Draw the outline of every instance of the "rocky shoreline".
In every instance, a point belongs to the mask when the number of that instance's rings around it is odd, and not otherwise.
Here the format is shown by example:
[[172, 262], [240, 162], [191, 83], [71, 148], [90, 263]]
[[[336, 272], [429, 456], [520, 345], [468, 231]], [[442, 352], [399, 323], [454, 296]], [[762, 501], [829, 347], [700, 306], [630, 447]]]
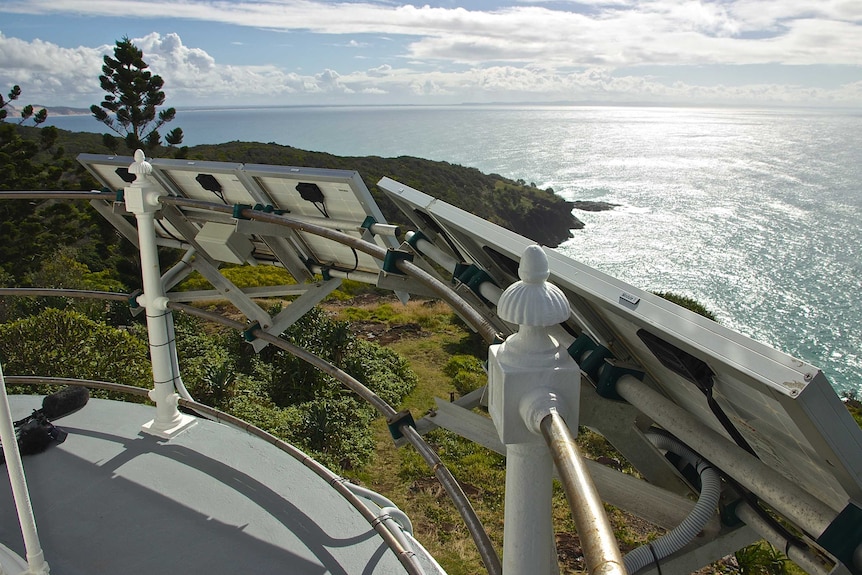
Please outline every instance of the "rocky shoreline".
[[584, 211], [595, 212], [611, 210], [621, 205], [602, 201], [585, 201], [581, 200], [572, 202], [573, 209], [578, 209]]

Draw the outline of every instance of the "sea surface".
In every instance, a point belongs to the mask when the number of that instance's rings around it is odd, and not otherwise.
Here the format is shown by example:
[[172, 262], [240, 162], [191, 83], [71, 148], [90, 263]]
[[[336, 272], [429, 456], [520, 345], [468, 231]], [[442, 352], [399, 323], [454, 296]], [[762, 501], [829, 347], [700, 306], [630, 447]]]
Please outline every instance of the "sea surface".
[[[345, 156], [415, 156], [469, 166], [553, 189], [567, 199], [607, 201], [620, 206], [605, 212], [575, 212], [587, 226], [558, 248], [561, 252], [642, 289], [673, 292], [695, 298], [715, 313], [721, 323], [821, 368], [839, 393], [862, 391], [862, 111], [545, 106], [384, 107], [301, 107], [230, 109], [181, 109], [171, 127], [183, 127], [186, 145], [232, 141], [272, 142]], [[52, 118], [51, 122], [64, 129], [104, 132], [94, 119], [84, 116]]]

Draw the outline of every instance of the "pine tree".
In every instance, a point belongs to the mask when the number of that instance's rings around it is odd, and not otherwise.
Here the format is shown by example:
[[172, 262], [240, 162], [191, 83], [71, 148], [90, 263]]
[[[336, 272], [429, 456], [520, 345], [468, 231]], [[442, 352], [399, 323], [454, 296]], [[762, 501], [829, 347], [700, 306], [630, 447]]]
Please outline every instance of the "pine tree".
[[[19, 126], [32, 117], [36, 126], [42, 123], [47, 119], [48, 111], [43, 108], [34, 114], [34, 107], [28, 104], [21, 109], [20, 115]], [[0, 120], [4, 120], [8, 116], [8, 112], [5, 108], [10, 107], [11, 102], [18, 99], [22, 92], [20, 86], [14, 85], [7, 96], [8, 100], [4, 99], [0, 94]]]
[[[148, 69], [148, 65], [143, 59], [143, 52], [134, 45], [127, 36], [116, 42], [113, 58], [107, 55], [104, 58], [103, 74], [99, 78], [102, 89], [107, 92], [101, 105], [93, 105], [90, 109], [94, 117], [122, 137], [129, 150], [143, 149], [151, 150], [161, 145], [160, 127], [174, 119], [176, 112], [174, 108], [165, 108], [157, 113], [157, 108], [165, 102], [165, 95], [162, 89], [165, 81], [158, 75], [153, 75]], [[183, 133], [179, 127], [169, 133], [166, 139], [169, 145], [176, 145], [182, 142]]]

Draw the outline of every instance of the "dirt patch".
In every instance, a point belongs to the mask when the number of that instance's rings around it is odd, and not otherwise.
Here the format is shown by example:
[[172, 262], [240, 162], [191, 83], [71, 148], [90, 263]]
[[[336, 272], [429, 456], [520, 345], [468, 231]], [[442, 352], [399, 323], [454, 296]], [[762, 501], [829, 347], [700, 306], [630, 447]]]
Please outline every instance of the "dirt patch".
[[419, 324], [411, 323], [389, 327], [387, 324], [375, 322], [351, 322], [351, 330], [358, 337], [383, 345], [385, 345], [408, 338], [420, 338], [426, 335]]

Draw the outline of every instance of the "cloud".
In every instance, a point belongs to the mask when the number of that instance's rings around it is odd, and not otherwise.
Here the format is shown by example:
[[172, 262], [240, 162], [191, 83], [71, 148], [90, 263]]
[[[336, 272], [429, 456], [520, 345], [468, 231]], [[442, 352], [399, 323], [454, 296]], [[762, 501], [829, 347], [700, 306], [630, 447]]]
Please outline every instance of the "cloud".
[[79, 47], [75, 48], [62, 48], [52, 43], [39, 40], [28, 42], [15, 38], [7, 37], [0, 32], [0, 86], [21, 85], [26, 102], [57, 102], [57, 95], [63, 95], [68, 101], [84, 95], [92, 94], [99, 89], [98, 77], [101, 72], [102, 54], [98, 48]]
[[[382, 1], [326, 2], [307, 0], [250, 0], [240, 3], [217, 0], [3, 0], [0, 13], [65, 14], [137, 18], [163, 12], [177, 18], [307, 34], [303, 45], [359, 49], [369, 46], [353, 38], [365, 33], [386, 41], [386, 58], [380, 57], [380, 41], [359, 60], [353, 52], [339, 64], [313, 65], [300, 57], [291, 62], [292, 72], [270, 61], [259, 60], [253, 65], [223, 64], [202, 48], [185, 45], [179, 33], [152, 33], [132, 40], [142, 49], [151, 69], [163, 77], [169, 104], [176, 105], [231, 102], [266, 103], [288, 100], [298, 103], [348, 102], [396, 102], [449, 103], [467, 100], [557, 100], [652, 101], [690, 103], [686, 97], [709, 103], [830, 103], [858, 105], [862, 102], [858, 82], [862, 58], [862, 3], [837, 0], [726, 0], [718, 3], [698, 0], [597, 0], [526, 2], [490, 10], [404, 5]], [[0, 85], [18, 83], [38, 100], [76, 105], [93, 103], [102, 98], [97, 79], [103, 57], [113, 46], [66, 48], [37, 39], [29, 42], [0, 35]], [[778, 65], [806, 72], [805, 66], [847, 70], [845, 86], [818, 89], [789, 82], [748, 84], [730, 81], [698, 85], [673, 72], [679, 65], [705, 67], [718, 64], [727, 75], [736, 67]], [[638, 69], [668, 70], [659, 77], [638, 73]], [[333, 44], [332, 34], [345, 37]]]
[[[325, 70], [317, 74], [305, 75], [289, 72], [272, 65], [255, 65], [251, 66], [221, 65], [203, 49], [187, 47], [177, 33], [163, 35], [154, 32], [140, 38], [132, 38], [133, 43], [142, 50], [150, 70], [164, 79], [168, 103], [172, 105], [188, 105], [193, 103], [238, 101], [259, 102], [293, 94], [352, 94], [354, 89], [342, 82], [335, 70]], [[28, 102], [40, 102], [87, 107], [101, 100], [104, 94], [99, 85], [103, 55], [112, 54], [113, 46], [67, 49], [52, 43], [39, 40], [29, 42], [0, 35], [0, 86], [20, 84]]]
[[[405, 5], [382, 2], [327, 2], [307, 0], [255, 0], [237, 3], [214, 0], [124, 0], [5, 0], [0, 11], [54, 14], [64, 13], [135, 18], [169, 13], [171, 17], [269, 29], [343, 35], [372, 34], [415, 38], [404, 57], [477, 64], [501, 62], [531, 62], [560, 67], [587, 66], [601, 63], [618, 65], [716, 63], [859, 64], [862, 42], [862, 3], [839, 0], [738, 0], [714, 2], [695, 0], [587, 1], [510, 6], [491, 10]], [[828, 36], [828, 43], [818, 41]]]

